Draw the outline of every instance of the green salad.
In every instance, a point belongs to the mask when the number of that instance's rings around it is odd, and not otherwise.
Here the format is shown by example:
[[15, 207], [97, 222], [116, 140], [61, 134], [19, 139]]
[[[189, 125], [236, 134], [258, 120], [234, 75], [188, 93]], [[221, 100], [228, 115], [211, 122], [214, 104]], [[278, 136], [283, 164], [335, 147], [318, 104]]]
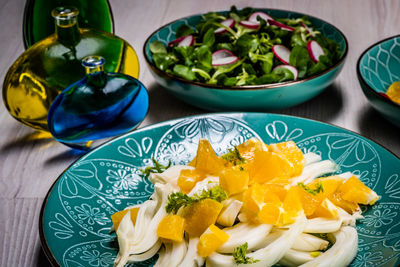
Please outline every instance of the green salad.
[[184, 24], [179, 27], [176, 32], [176, 39], [166, 45], [160, 41], [151, 42], [149, 47], [152, 54], [153, 61], [158, 69], [187, 80], [211, 84], [227, 86], [233, 86], [267, 84], [303, 79], [323, 71], [337, 63], [340, 59], [341, 53], [338, 43], [324, 36], [318, 31], [314, 29], [308, 17], [294, 19], [274, 18], [267, 14], [250, 8], [238, 10], [233, 5], [226, 16], [215, 12], [211, 12], [203, 15], [201, 20], [194, 28]]

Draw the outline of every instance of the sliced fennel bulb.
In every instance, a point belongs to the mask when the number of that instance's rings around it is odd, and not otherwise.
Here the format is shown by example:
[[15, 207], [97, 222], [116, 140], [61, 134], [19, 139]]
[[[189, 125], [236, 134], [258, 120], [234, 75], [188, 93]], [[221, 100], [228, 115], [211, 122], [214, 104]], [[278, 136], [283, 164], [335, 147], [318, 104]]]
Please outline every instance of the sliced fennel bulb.
[[306, 224], [306, 219], [303, 213], [296, 221], [283, 235], [267, 246], [256, 251], [251, 253], [248, 253], [247, 256], [260, 261], [248, 264], [236, 264], [232, 255], [225, 255], [215, 252], [210, 255], [206, 260], [207, 266], [218, 267], [236, 266], [251, 267], [262, 267], [271, 266], [279, 261], [289, 250], [293, 244], [298, 235], [300, 235], [304, 228]]

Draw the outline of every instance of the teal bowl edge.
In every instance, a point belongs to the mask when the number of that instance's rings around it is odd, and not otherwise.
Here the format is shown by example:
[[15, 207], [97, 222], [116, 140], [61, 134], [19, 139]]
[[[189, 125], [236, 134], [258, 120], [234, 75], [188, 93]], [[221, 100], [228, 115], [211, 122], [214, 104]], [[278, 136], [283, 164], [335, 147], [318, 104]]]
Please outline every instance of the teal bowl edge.
[[361, 63], [365, 55], [375, 47], [381, 44], [396, 38], [400, 38], [400, 35], [396, 35], [384, 39], [377, 42], [371, 45], [362, 52], [358, 59], [356, 67], [357, 75], [360, 85], [361, 89], [373, 108], [380, 113], [383, 117], [396, 126], [400, 128], [400, 105], [388, 99], [380, 94], [371, 86], [367, 83], [362, 74], [360, 69], [361, 67]]
[[[187, 83], [183, 83], [179, 80], [171, 79], [162, 75], [157, 75], [156, 71], [151, 67], [151, 72], [157, 83], [168, 90], [172, 94], [179, 99], [192, 105], [201, 108], [214, 111], [223, 111], [227, 110], [234, 111], [271, 111], [291, 107], [305, 102], [313, 98], [323, 92], [327, 87], [331, 85], [340, 72], [345, 62], [343, 62], [332, 70], [305, 83], [283, 85], [278, 88], [269, 88], [265, 90], [250, 89], [245, 91], [239, 90], [220, 90], [215, 88], [200, 86], [196, 84]], [[303, 93], [307, 90], [307, 94]]]
[[[342, 38], [341, 42], [342, 54], [340, 60], [334, 65], [322, 72], [301, 80], [270, 84], [261, 85], [227, 86], [213, 85], [197, 82], [189, 81], [179, 77], [164, 72], [158, 69], [153, 63], [149, 47], [150, 41], [157, 35], [159, 31], [165, 28], [170, 27], [176, 23], [196, 16], [200, 16], [205, 13], [191, 15], [186, 17], [180, 18], [173, 21], [160, 27], [150, 34], [143, 46], [143, 52], [145, 60], [150, 68], [152, 74], [159, 84], [163, 86], [168, 91], [183, 101], [195, 106], [209, 110], [234, 111], [267, 111], [285, 108], [300, 104], [316, 96], [333, 83], [334, 80], [340, 72], [347, 57], [349, 46], [347, 39], [343, 32], [333, 25], [319, 18], [302, 13], [292, 11], [277, 9], [254, 8], [254, 10], [268, 12], [280, 12], [290, 14], [288, 17], [298, 17], [307, 16], [312, 20], [317, 21], [323, 25], [328, 25], [332, 29]], [[291, 104], [274, 105], [271, 107], [264, 107], [267, 103], [264, 102], [262, 106], [250, 108], [244, 106], [236, 107], [229, 105], [224, 106], [204, 105], [197, 102], [193, 104], [192, 99], [187, 99], [187, 94], [177, 93], [180, 89], [184, 89], [187, 86], [196, 86], [196, 88], [203, 88], [206, 90], [214, 90], [236, 92], [242, 92], [239, 96], [243, 96], [243, 91], [263, 91], [293, 86], [294, 87], [299, 84], [308, 82], [321, 76], [333, 79], [328, 82], [324, 82], [323, 86], [320, 86], [318, 93], [312, 92], [309, 95], [301, 97], [300, 100], [293, 100]], [[179, 82], [179, 87], [173, 88], [169, 87], [166, 81], [174, 81]], [[230, 11], [215, 11], [218, 13], [226, 13]], [[327, 75], [332, 71], [334, 75]], [[160, 83], [161, 79], [165, 81]]]

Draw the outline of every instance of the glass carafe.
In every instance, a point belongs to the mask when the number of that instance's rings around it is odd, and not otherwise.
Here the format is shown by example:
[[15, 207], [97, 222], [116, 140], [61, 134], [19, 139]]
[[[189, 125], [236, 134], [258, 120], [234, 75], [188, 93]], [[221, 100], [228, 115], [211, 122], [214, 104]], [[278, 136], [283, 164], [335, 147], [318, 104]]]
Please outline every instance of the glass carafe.
[[139, 73], [139, 63], [134, 49], [124, 40], [111, 34], [91, 29], [80, 29], [77, 22], [78, 10], [74, 8], [61, 7], [53, 10], [52, 14], [55, 19], [55, 33], [32, 46], [23, 53], [14, 63], [7, 72], [3, 85], [3, 98], [6, 108], [15, 119], [33, 128], [41, 130], [48, 131], [47, 120], [48, 111], [52, 102], [59, 93], [69, 85], [85, 76], [85, 71], [81, 66], [81, 60], [87, 56], [96, 55], [103, 57], [106, 61], [103, 69], [107, 72], [117, 72], [126, 74], [137, 78]]
[[85, 67], [87, 75], [82, 79], [68, 87], [56, 97], [50, 109], [48, 119], [48, 123], [50, 131], [57, 140], [75, 148], [82, 144], [81, 149], [87, 149], [86, 143], [95, 140], [106, 138], [124, 133], [137, 127], [143, 120], [147, 113], [149, 105], [149, 99], [147, 91], [144, 85], [136, 79], [130, 76], [119, 73], [110, 73], [104, 72], [103, 67], [105, 62], [102, 57], [94, 56], [90, 56], [83, 59], [82, 64]]
[[108, 0], [26, 0], [23, 21], [23, 37], [24, 45], [26, 49], [35, 43], [49, 36], [54, 33], [54, 20], [51, 15], [53, 9], [60, 6], [75, 6], [80, 12], [78, 19], [79, 27], [101, 30], [111, 33], [114, 33], [114, 27], [112, 11]]

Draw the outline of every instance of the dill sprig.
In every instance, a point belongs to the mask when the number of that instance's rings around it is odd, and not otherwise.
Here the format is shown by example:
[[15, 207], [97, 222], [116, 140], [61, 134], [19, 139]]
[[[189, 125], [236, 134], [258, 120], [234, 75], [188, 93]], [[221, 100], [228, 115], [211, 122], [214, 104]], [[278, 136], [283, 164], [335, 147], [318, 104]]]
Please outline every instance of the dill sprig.
[[246, 159], [241, 156], [239, 150], [235, 146], [234, 149], [230, 149], [228, 150], [229, 152], [221, 156], [223, 159], [234, 164], [235, 165], [243, 164], [246, 163]]
[[298, 183], [298, 186], [305, 190], [307, 192], [313, 195], [315, 195], [321, 192], [324, 192], [323, 186], [321, 182], [319, 182], [316, 186], [316, 188], [314, 189], [312, 189], [304, 184], [305, 183]]
[[149, 173], [161, 173], [168, 169], [170, 167], [171, 167], [172, 162], [170, 160], [167, 166], [163, 165], [157, 161], [154, 157], [152, 157], [152, 161], [154, 165], [155, 166], [149, 166], [142, 170], [141, 171], [145, 177], [147, 177], [151, 174]]
[[188, 206], [196, 202], [206, 199], [212, 199], [221, 202], [229, 197], [227, 194], [220, 186], [216, 186], [207, 190], [203, 190], [200, 195], [196, 194], [192, 196], [188, 196], [188, 195], [181, 192], [171, 193], [168, 197], [166, 208], [167, 213], [172, 213], [170, 212], [176, 213], [182, 207]]
[[244, 244], [234, 249], [233, 255], [235, 262], [237, 265], [242, 264], [250, 264], [255, 263], [261, 261], [250, 257], [246, 256], [247, 252], [248, 244], [246, 241]]

